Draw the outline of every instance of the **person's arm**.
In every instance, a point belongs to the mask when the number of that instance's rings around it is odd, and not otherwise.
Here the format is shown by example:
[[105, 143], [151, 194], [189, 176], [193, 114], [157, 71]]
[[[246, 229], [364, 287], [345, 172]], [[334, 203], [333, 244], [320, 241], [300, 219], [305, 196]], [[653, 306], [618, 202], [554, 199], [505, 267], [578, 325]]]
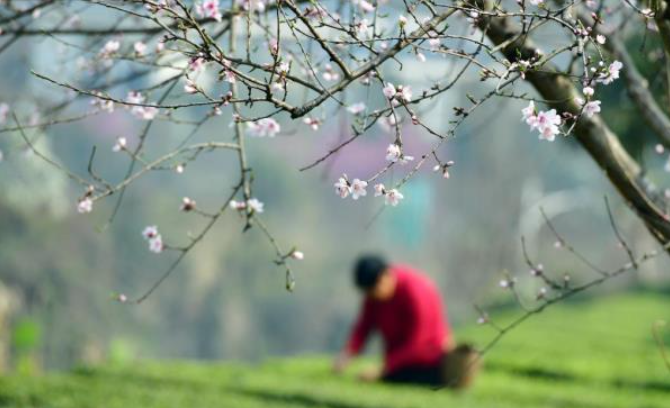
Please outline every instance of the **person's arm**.
[[346, 345], [335, 360], [333, 367], [333, 369], [336, 373], [340, 373], [346, 368], [353, 357], [360, 353], [364, 346], [371, 331], [373, 326], [372, 323], [371, 308], [368, 302], [366, 300], [361, 309], [359, 316]]

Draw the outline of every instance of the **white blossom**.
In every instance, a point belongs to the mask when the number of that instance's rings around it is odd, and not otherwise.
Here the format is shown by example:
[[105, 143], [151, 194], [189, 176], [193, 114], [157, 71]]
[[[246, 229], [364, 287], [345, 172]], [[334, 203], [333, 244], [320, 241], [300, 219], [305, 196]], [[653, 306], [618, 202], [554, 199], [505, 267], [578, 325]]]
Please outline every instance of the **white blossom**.
[[150, 251], [156, 253], [160, 253], [164, 250], [164, 245], [160, 234], [159, 234], [148, 240], [149, 248]]
[[127, 139], [124, 137], [120, 137], [118, 138], [117, 138], [116, 142], [112, 148], [113, 153], [114, 152], [118, 152], [122, 150], [125, 150], [127, 145]]
[[387, 147], [386, 154], [386, 161], [393, 162], [393, 163], [397, 162], [400, 158], [402, 154], [402, 152], [400, 146], [396, 144], [391, 144]]
[[144, 239], [148, 240], [153, 238], [159, 235], [157, 227], [154, 225], [152, 226], [148, 226], [142, 231], [142, 235]]
[[356, 178], [357, 179], [354, 179], [351, 185], [351, 191], [352, 199], [356, 200], [360, 197], [363, 197], [367, 195], [367, 193], [366, 189], [368, 184], [366, 181], [360, 180]]
[[194, 94], [198, 92], [198, 90], [197, 86], [191, 79], [187, 78], [185, 82], [186, 82], [183, 89], [186, 93], [190, 94]]
[[264, 209], [264, 205], [261, 201], [256, 198], [252, 198], [247, 201], [247, 206], [253, 211], [257, 213], [263, 213]]
[[250, 136], [259, 137], [273, 137], [277, 135], [281, 130], [279, 123], [273, 118], [264, 118], [257, 121], [247, 123], [248, 128], [248, 132]]
[[352, 191], [348, 181], [347, 181], [346, 177], [340, 177], [336, 183], [334, 185], [337, 194], [343, 199], [347, 197]]
[[397, 189], [393, 189], [388, 191], [387, 191], [385, 195], [386, 200], [386, 204], [390, 204], [392, 206], [397, 206], [399, 203], [404, 197], [404, 195], [400, 193]]
[[290, 257], [296, 260], [304, 260], [304, 253], [300, 251], [294, 250], [295, 251], [291, 252]]
[[77, 211], [82, 214], [89, 213], [92, 211], [93, 207], [93, 202], [91, 198], [90, 197], [86, 197], [78, 201], [77, 207]]
[[120, 48], [120, 42], [116, 40], [108, 40], [103, 47], [100, 52], [101, 57], [105, 58], [109, 58], [112, 55], [118, 52]]

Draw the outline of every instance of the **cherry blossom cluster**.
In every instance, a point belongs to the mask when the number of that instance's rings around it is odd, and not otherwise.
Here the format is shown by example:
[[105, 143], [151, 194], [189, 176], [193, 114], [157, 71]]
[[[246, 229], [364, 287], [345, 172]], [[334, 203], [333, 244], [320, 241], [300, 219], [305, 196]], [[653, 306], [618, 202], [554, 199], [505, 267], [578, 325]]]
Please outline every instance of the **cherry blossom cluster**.
[[540, 140], [555, 141], [555, 136], [560, 133], [560, 126], [562, 122], [561, 118], [554, 109], [546, 111], [539, 111], [537, 110], [533, 101], [531, 101], [527, 107], [522, 110], [523, 119], [527, 125], [529, 125], [531, 130], [538, 130]]
[[[334, 185], [336, 194], [344, 199], [351, 195], [352, 199], [356, 200], [367, 195], [367, 190], [368, 182], [356, 178], [351, 183], [345, 173]], [[393, 189], [387, 190], [383, 184], [379, 183], [374, 185], [374, 197], [385, 196], [385, 203], [396, 207], [404, 197], [397, 189]]]
[[[522, 120], [529, 126], [531, 130], [538, 130], [540, 140], [554, 141], [556, 136], [561, 133], [560, 127], [563, 122], [563, 120], [556, 110], [552, 109], [545, 111], [539, 111], [536, 107], [534, 101], [531, 100], [528, 106], [522, 109]], [[594, 75], [593, 79], [586, 82], [595, 85], [596, 83], [607, 85], [619, 78], [623, 64], [619, 61], [614, 61], [607, 66], [601, 61], [599, 64], [600, 68], [592, 67], [591, 71]], [[593, 99], [595, 91], [592, 85], [588, 84], [581, 90], [585, 98], [575, 97], [575, 102], [580, 106], [580, 114], [584, 114], [587, 118], [591, 118], [596, 114], [601, 112], [601, 101]], [[604, 44], [607, 39], [603, 36], [596, 41], [600, 44]], [[570, 117], [570, 114], [564, 113], [565, 117]]]
[[[543, 0], [509, 1], [477, 0], [447, 3], [354, 0], [328, 2], [284, 0], [141, 0], [116, 4], [94, 4], [90, 7], [110, 16], [102, 24], [89, 21], [68, 2], [36, 1], [29, 2], [34, 11], [19, 5], [4, 9], [0, 28], [8, 38], [34, 37], [57, 41], [66, 61], [58, 67], [30, 67], [43, 92], [33, 104], [24, 96], [0, 105], [0, 130], [21, 126], [28, 144], [50, 125], [76, 123], [99, 115], [116, 125], [123, 111], [140, 121], [115, 132], [106, 154], [116, 153], [115, 162], [129, 165], [122, 180], [108, 180], [99, 155], [91, 154], [86, 173], [58, 167], [87, 192], [76, 200], [76, 211], [89, 214], [100, 199], [118, 200], [113, 207], [121, 206], [126, 189], [133, 188], [152, 172], [167, 170], [179, 174], [205, 154], [225, 153], [239, 171], [239, 179], [231, 182], [236, 199], [221, 203], [220, 209], [234, 209], [249, 227], [263, 225], [264, 204], [253, 197], [259, 195], [254, 179], [265, 176], [253, 171], [245, 140], [318, 132], [342, 134], [339, 139], [312, 137], [309, 142], [318, 144], [302, 171], [318, 167], [353, 148], [363, 139], [380, 136], [385, 141], [384, 161], [369, 179], [341, 177], [333, 184], [338, 197], [357, 200], [368, 195], [368, 183], [387, 205], [396, 206], [405, 198], [397, 189], [430, 166], [444, 178], [455, 177], [451, 172], [454, 161], [440, 161], [444, 147], [497, 99], [529, 101], [521, 111], [522, 121], [545, 142], [579, 130], [578, 121], [593, 121], [605, 106], [595, 92], [622, 77], [626, 86], [635, 60], [616, 51], [620, 43], [625, 49], [627, 32], [658, 36], [647, 56], [664, 54], [658, 16], [640, 2], [605, 0], [554, 2]], [[222, 210], [209, 213], [200, 210], [193, 199], [184, 197], [178, 209], [216, 224]], [[178, 144], [156, 143], [158, 122], [172, 124]], [[562, 78], [569, 97], [553, 98], [550, 86], [537, 86], [537, 82]], [[278, 262], [297, 258], [270, 238]], [[401, 180], [388, 189], [380, 182], [395, 170], [403, 173]], [[72, 113], [81, 99], [91, 102], [83, 112]], [[158, 231], [151, 247], [164, 249]], [[536, 33], [552, 30], [552, 42]], [[533, 85], [538, 93], [529, 93], [522, 83]], [[17, 124], [7, 119], [16, 112]], [[418, 158], [406, 154], [407, 145]], [[61, 21], [54, 16], [73, 16]], [[423, 137], [427, 143], [413, 143]]]

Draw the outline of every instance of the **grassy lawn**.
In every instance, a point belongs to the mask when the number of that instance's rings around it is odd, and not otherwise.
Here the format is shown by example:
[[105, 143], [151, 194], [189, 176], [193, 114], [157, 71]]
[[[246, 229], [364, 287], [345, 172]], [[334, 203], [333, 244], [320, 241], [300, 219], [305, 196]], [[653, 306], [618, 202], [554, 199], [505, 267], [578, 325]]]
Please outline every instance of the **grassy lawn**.
[[[355, 368], [346, 377], [331, 376], [329, 358], [305, 357], [273, 360], [257, 365], [227, 363], [207, 364], [191, 362], [144, 362], [129, 366], [79, 369], [69, 373], [52, 374], [36, 378], [0, 377], [0, 407], [106, 408], [139, 407], [143, 408], [164, 407], [197, 408], [215, 407], [256, 408], [264, 407], [383, 408], [437, 407], [517, 408], [530, 407], [670, 408], [670, 372], [665, 367], [652, 337], [652, 324], [659, 319], [670, 320], [670, 297], [648, 294], [630, 294], [602, 298], [592, 302], [564, 304], [536, 317], [511, 333], [486, 356], [484, 369], [473, 388], [465, 392], [433, 391], [415, 387], [393, 387], [380, 384], [360, 384], [355, 381]], [[457, 332], [459, 338], [483, 344], [494, 334], [488, 327], [468, 327]], [[670, 345], [670, 329], [666, 329], [665, 343]], [[511, 319], [513, 315], [502, 315], [498, 319]]]

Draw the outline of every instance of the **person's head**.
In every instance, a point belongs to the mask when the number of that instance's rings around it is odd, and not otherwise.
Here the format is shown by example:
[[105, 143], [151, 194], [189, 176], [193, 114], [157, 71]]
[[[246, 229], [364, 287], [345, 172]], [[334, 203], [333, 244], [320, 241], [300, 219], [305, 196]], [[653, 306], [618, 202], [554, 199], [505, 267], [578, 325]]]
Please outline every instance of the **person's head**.
[[395, 278], [389, 271], [389, 266], [387, 262], [383, 257], [376, 255], [364, 255], [357, 260], [354, 267], [354, 281], [357, 288], [367, 296], [376, 300], [386, 300], [392, 297], [395, 289]]

